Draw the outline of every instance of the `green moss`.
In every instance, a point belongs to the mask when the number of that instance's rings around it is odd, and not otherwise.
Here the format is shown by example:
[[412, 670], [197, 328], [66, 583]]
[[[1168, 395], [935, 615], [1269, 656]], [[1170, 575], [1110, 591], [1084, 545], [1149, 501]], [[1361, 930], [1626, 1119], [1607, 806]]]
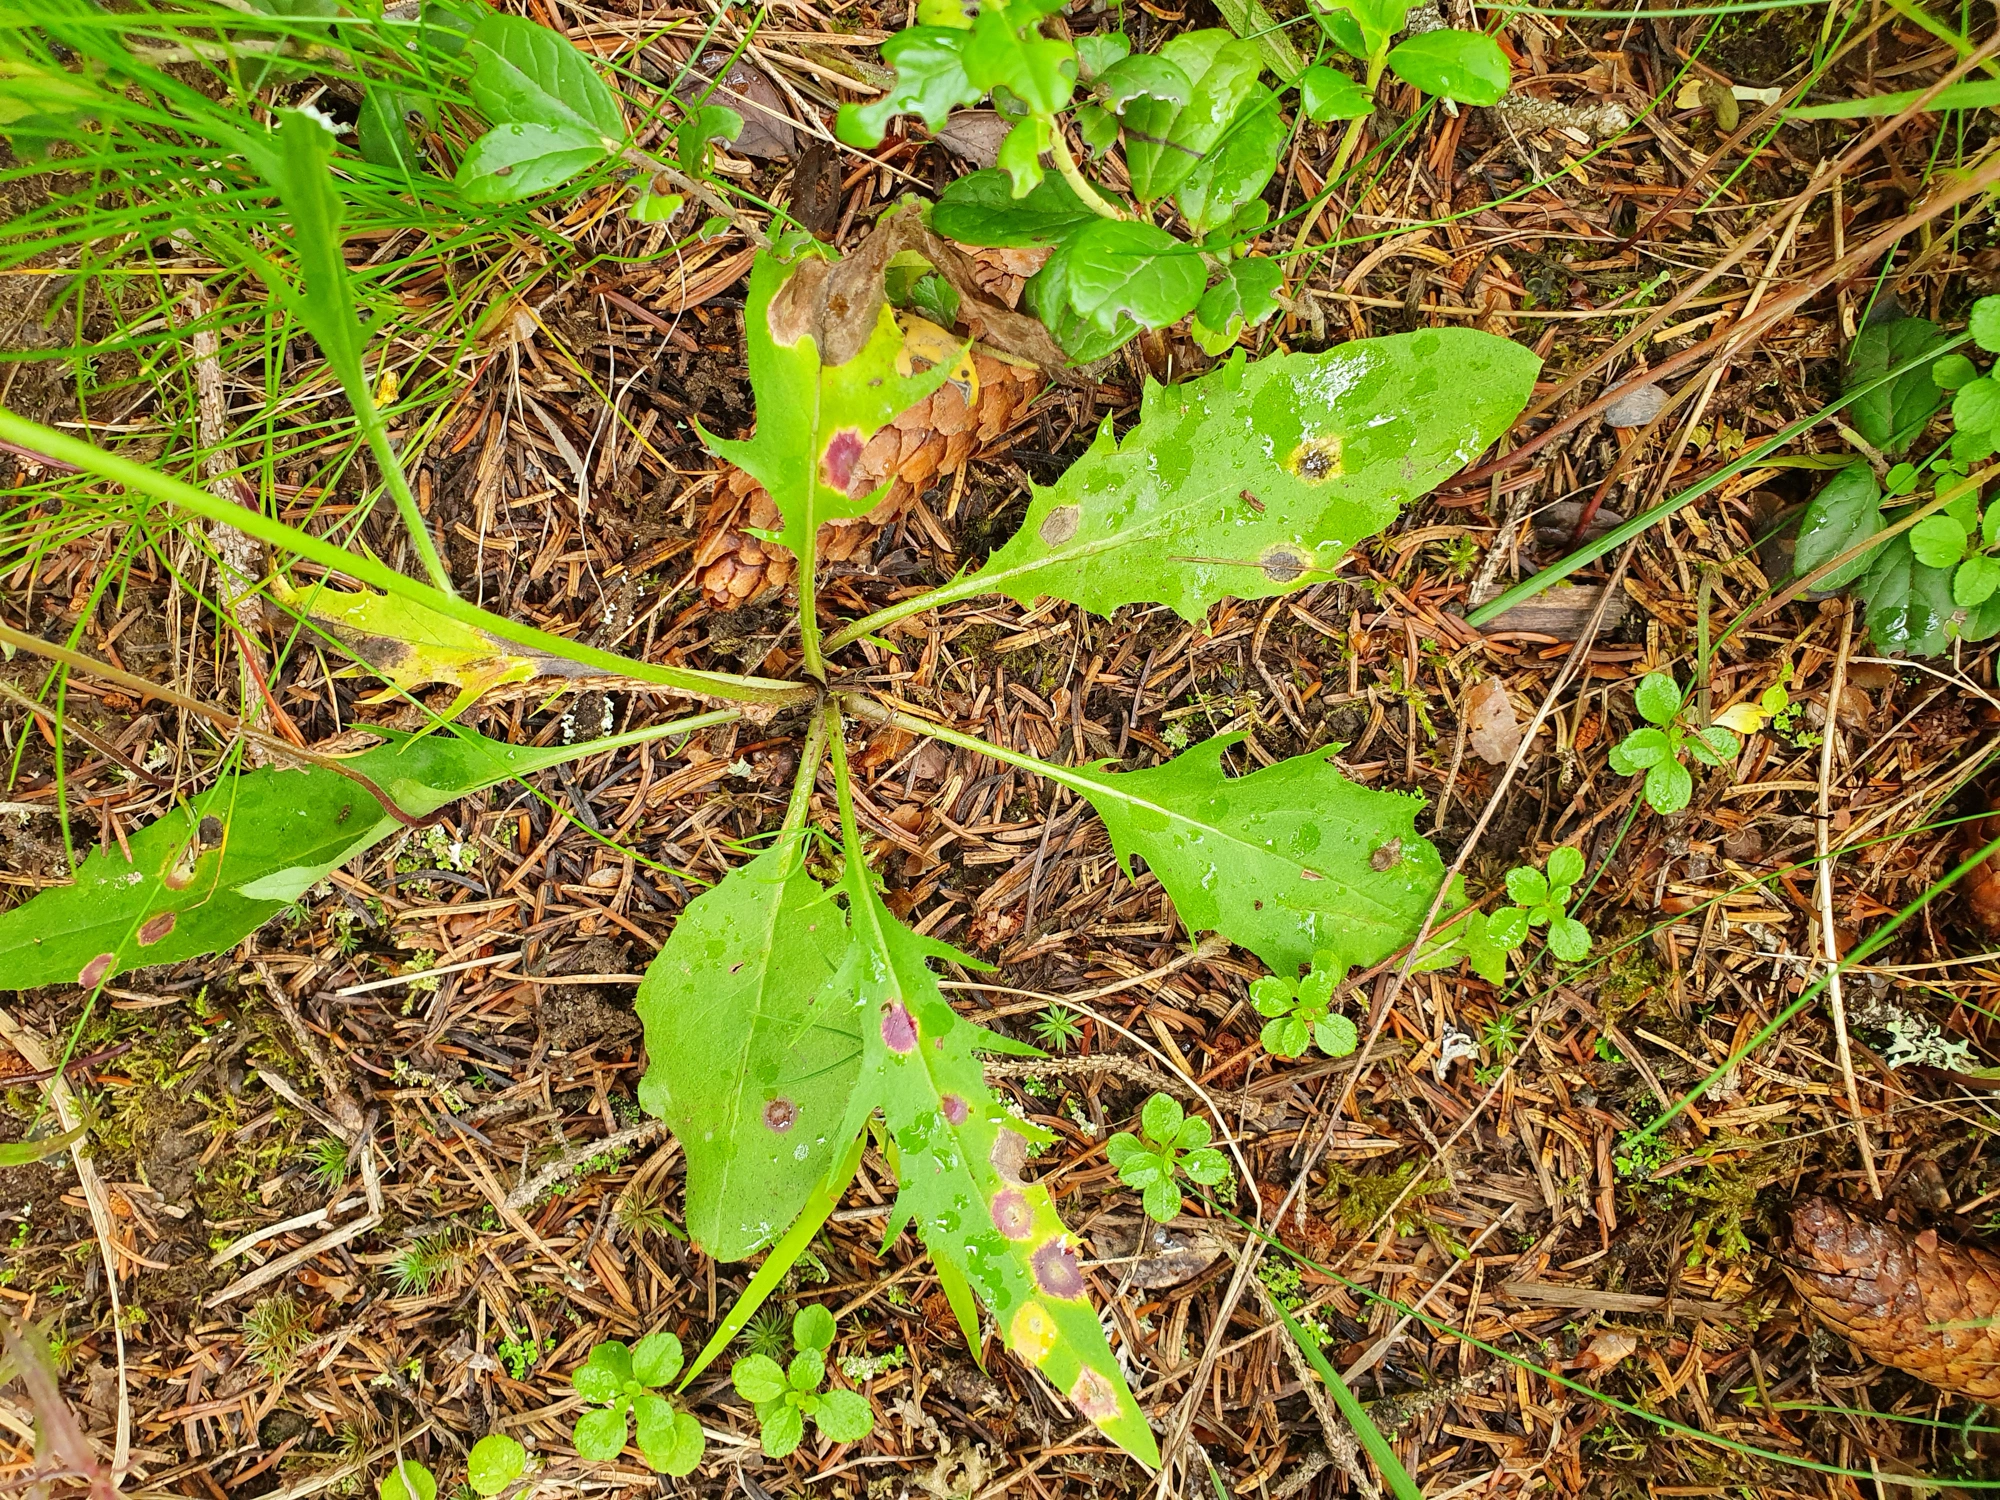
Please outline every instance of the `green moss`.
[[1450, 1185], [1446, 1178], [1418, 1178], [1419, 1165], [1412, 1160], [1383, 1175], [1363, 1175], [1336, 1161], [1330, 1168], [1328, 1183], [1322, 1195], [1343, 1227], [1354, 1233], [1366, 1232], [1401, 1198], [1395, 1210], [1396, 1234], [1422, 1232], [1431, 1226], [1422, 1209], [1423, 1200], [1447, 1190]]

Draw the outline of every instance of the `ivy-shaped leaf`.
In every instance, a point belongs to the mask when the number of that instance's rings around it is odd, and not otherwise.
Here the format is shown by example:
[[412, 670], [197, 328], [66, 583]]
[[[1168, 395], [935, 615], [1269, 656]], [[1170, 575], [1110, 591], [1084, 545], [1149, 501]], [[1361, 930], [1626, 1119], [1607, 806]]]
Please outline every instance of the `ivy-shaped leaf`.
[[688, 905], [638, 988], [637, 1011], [646, 1028], [649, 1067], [637, 1090], [641, 1107], [668, 1122], [688, 1161], [686, 1228], [694, 1244], [718, 1260], [740, 1260], [769, 1244], [793, 1222], [844, 1142], [835, 1138], [853, 1090], [861, 1053], [850, 1015], [814, 1002], [839, 967], [851, 939], [842, 910], [804, 868], [805, 834], [796, 830]]
[[[1877, 534], [1885, 525], [1881, 512], [1881, 493], [1871, 465], [1859, 461], [1837, 471], [1808, 505], [1800, 524], [1794, 557], [1795, 572], [1802, 577]], [[1848, 586], [1867, 572], [1874, 560], [1872, 553], [1863, 553], [1825, 577], [1815, 586], [1828, 591]]]
[[1358, 787], [1339, 774], [1331, 751], [1316, 751], [1234, 778], [1224, 775], [1221, 753], [1243, 737], [1225, 734], [1203, 742], [1162, 766], [1135, 771], [1067, 767], [1051, 774], [1092, 801], [1128, 874], [1134, 854], [1142, 857], [1172, 898], [1179, 917], [1191, 931], [1214, 931], [1257, 954], [1277, 976], [1295, 977], [1303, 965], [1327, 959], [1346, 968], [1373, 964], [1414, 939], [1444, 876], [1437, 851], [1414, 830], [1422, 798]]
[[1436, 96], [1482, 107], [1495, 106], [1506, 93], [1511, 82], [1511, 70], [1505, 53], [1491, 37], [1479, 32], [1442, 28], [1414, 35], [1393, 47], [1386, 57], [1389, 69], [1405, 82]]
[[1057, 245], [1097, 218], [1061, 176], [1048, 176], [1024, 197], [1014, 197], [1009, 175], [994, 168], [971, 173], [949, 185], [929, 214], [930, 226], [939, 234], [962, 243], [982, 247], [1036, 247]]
[[846, 883], [856, 942], [849, 966], [865, 1057], [843, 1138], [860, 1129], [869, 1111], [880, 1105], [895, 1149], [900, 1190], [890, 1234], [911, 1221], [935, 1260], [952, 1265], [991, 1311], [1006, 1347], [1053, 1382], [1073, 1405], [1125, 1451], [1150, 1467], [1159, 1464], [1157, 1444], [1116, 1363], [1088, 1296], [1078, 1253], [1045, 1188], [1022, 1177], [1031, 1134], [1041, 1133], [1010, 1113], [985, 1085], [978, 1050], [1031, 1051], [959, 1018], [940, 991], [926, 960], [977, 962], [904, 926], [883, 906], [859, 848], [849, 842]]
[[[328, 873], [403, 827], [358, 780], [322, 765], [301, 771], [272, 769], [222, 775], [211, 788], [85, 861], [73, 884], [49, 889], [0, 916], [0, 985], [22, 988], [59, 983], [93, 987], [132, 967], [171, 963], [227, 949], [268, 921]], [[465, 733], [383, 745], [342, 762], [418, 818], [481, 788], [637, 739], [631, 735], [567, 746], [511, 746]]]
[[[1878, 389], [1853, 401], [1847, 413], [1856, 430], [1871, 444], [1892, 456], [1899, 455], [1923, 428], [1945, 398], [1927, 367], [1919, 365]], [[1850, 390], [1870, 383], [1944, 339], [1939, 327], [1925, 319], [1910, 317], [1872, 323], [1858, 333], [1849, 350], [1845, 387]]]
[[1321, 354], [1293, 354], [1248, 364], [1239, 356], [1198, 380], [1174, 387], [1147, 386], [1138, 423], [1120, 443], [1107, 418], [1089, 451], [1052, 487], [1036, 486], [1023, 528], [967, 583], [1029, 603], [1041, 595], [1060, 597], [1105, 615], [1130, 602], [1165, 602], [1191, 622], [1224, 597], [1263, 598], [1325, 579], [1352, 545], [1379, 532], [1404, 504], [1465, 465], [1506, 429], [1528, 400], [1539, 363], [1530, 352], [1500, 337], [1449, 328], [1349, 343]]
[[882, 59], [897, 71], [895, 84], [882, 98], [869, 105], [842, 104], [836, 117], [836, 135], [846, 144], [870, 150], [879, 145], [891, 120], [898, 114], [916, 112], [930, 131], [941, 129], [953, 108], [977, 102], [983, 92], [972, 84], [965, 71], [964, 49], [969, 36], [967, 30], [934, 26], [914, 26], [897, 33], [882, 44]]
[[[1256, 91], [1263, 61], [1260, 49], [1253, 43], [1235, 40], [1226, 29], [1210, 28], [1180, 34], [1163, 45], [1154, 59], [1132, 57], [1108, 72], [1106, 81], [1143, 63], [1152, 63], [1156, 71], [1146, 105], [1124, 113], [1126, 161], [1134, 197], [1149, 203], [1173, 193], [1220, 140]], [[1184, 87], [1184, 103], [1175, 101], [1174, 93]]]
[[1949, 572], [1924, 565], [1913, 555], [1907, 533], [1886, 541], [1874, 554], [1869, 570], [1854, 586], [1854, 592], [1866, 603], [1866, 621], [1871, 638], [1881, 650], [1921, 656], [1935, 654], [1944, 648], [1955, 609]]
[[1291, 138], [1291, 128], [1280, 112], [1277, 94], [1254, 82], [1223, 135], [1203, 154], [1177, 190], [1174, 199], [1197, 236], [1229, 222], [1236, 209], [1261, 194], [1274, 173], [1280, 154]]
[[1207, 353], [1215, 357], [1235, 343], [1245, 328], [1260, 325], [1278, 310], [1276, 295], [1283, 282], [1283, 270], [1276, 261], [1258, 255], [1232, 261], [1219, 281], [1205, 293], [1196, 310], [1191, 333]]
[[[929, 395], [952, 373], [947, 361], [918, 372], [891, 309], [881, 301], [872, 327], [854, 328], [852, 306], [835, 296], [846, 310], [818, 303], [813, 295], [832, 284], [839, 271], [818, 258], [816, 247], [792, 264], [767, 251], [755, 261], [745, 313], [746, 342], [757, 416], [756, 433], [745, 441], [727, 441], [702, 433], [708, 448], [758, 479], [779, 507], [783, 523], [776, 539], [803, 558], [822, 522], [866, 514], [888, 486], [868, 490], [859, 476], [859, 461], [869, 440], [895, 416]], [[859, 350], [843, 363], [823, 364], [821, 344], [852, 338]]]

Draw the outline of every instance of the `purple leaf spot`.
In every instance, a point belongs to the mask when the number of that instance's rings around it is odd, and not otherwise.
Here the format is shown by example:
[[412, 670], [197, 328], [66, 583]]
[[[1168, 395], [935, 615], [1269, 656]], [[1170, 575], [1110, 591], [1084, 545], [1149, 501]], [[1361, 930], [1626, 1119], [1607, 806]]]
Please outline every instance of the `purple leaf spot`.
[[856, 466], [864, 448], [863, 438], [857, 428], [841, 428], [829, 440], [822, 459], [822, 478], [829, 487], [845, 494], [854, 480]]
[[1003, 1236], [1011, 1240], [1027, 1239], [1032, 1231], [1032, 1211], [1024, 1194], [1017, 1189], [1008, 1189], [997, 1194], [992, 1203], [991, 1210], [993, 1221]]
[[767, 1127], [776, 1132], [785, 1132], [792, 1128], [797, 1118], [797, 1107], [791, 1100], [780, 1097], [767, 1102], [763, 1110], [763, 1120]]
[[1032, 1253], [1031, 1262], [1037, 1283], [1049, 1295], [1066, 1298], [1081, 1298], [1086, 1291], [1078, 1258], [1060, 1239], [1053, 1238]]
[[906, 1054], [914, 1051], [917, 1045], [917, 1033], [914, 1021], [908, 1010], [899, 1002], [890, 1002], [884, 1009], [881, 1026], [884, 1043], [890, 1050], [899, 1054]]
[[87, 989], [94, 989], [109, 975], [116, 961], [114, 954], [108, 952], [100, 954], [93, 958], [80, 970], [77, 980], [78, 985]]
[[137, 941], [141, 946], [148, 946], [158, 942], [173, 931], [177, 920], [177, 914], [172, 911], [165, 911], [157, 914], [147, 920], [138, 930]]
[[965, 1098], [953, 1093], [944, 1093], [941, 1098], [941, 1108], [946, 1119], [953, 1127], [965, 1124], [970, 1115], [969, 1107]]

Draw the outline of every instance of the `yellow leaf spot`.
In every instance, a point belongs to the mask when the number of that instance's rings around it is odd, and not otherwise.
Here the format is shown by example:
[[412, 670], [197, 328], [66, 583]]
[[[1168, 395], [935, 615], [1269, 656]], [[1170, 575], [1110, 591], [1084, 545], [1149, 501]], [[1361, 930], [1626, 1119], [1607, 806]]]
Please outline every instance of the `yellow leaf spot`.
[[959, 386], [969, 410], [978, 400], [979, 383], [968, 344], [934, 323], [914, 315], [902, 314], [898, 318], [905, 339], [896, 357], [896, 373], [906, 378], [941, 364], [950, 366], [948, 382]]
[[1057, 1342], [1058, 1332], [1054, 1321], [1038, 1303], [1031, 1301], [1022, 1305], [1012, 1320], [1009, 1343], [1018, 1355], [1032, 1364], [1039, 1365], [1047, 1356]]

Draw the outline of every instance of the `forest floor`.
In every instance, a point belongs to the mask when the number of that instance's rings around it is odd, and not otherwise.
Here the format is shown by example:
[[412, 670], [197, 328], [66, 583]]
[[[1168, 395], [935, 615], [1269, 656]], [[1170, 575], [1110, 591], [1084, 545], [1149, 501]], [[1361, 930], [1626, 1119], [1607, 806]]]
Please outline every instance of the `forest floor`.
[[[2000, 723], [1990, 647], [1917, 662], [1879, 657], [1841, 599], [1798, 599], [1727, 631], [1789, 568], [1773, 525], [1812, 492], [1812, 469], [1756, 467], [1482, 633], [1462, 618], [1474, 603], [1698, 479], [1831, 399], [1856, 328], [1891, 305], [1954, 326], [2000, 273], [1991, 217], [1976, 204], [1829, 285], [1826, 269], [1984, 145], [1985, 118], [1922, 115], [1806, 193], [1870, 122], [1777, 126], [1727, 88], [1788, 88], [1805, 74], [1827, 15], [1812, 7], [1735, 16], [1507, 23], [1519, 87], [1550, 109], [1432, 111], [1325, 208], [1293, 269], [1323, 321], [1287, 314], [1257, 335], [1261, 353], [1449, 324], [1505, 333], [1546, 361], [1524, 442], [1635, 371], [1695, 350], [1663, 383], [1685, 401], [1617, 428], [1596, 413], [1474, 486], [1446, 482], [1330, 582], [1185, 624], [1169, 611], [980, 603], [919, 617], [849, 666], [960, 728], [1058, 760], [1151, 765], [1209, 733], [1242, 733], [1251, 765], [1332, 746], [1350, 779], [1424, 796], [1419, 825], [1480, 895], [1564, 843], [1590, 857], [1592, 958], [1499, 989], [1467, 974], [1364, 975], [1351, 1007], [1380, 1028], [1362, 1057], [1275, 1059], [1258, 1046], [1254, 960], [1184, 930], [1155, 877], [1128, 878], [1087, 806], [977, 755], [879, 730], [854, 741], [862, 815], [899, 917], [995, 965], [949, 976], [963, 1013], [1029, 1041], [1076, 1030], [1047, 1060], [1002, 1068], [1000, 1088], [1057, 1138], [1037, 1168], [1083, 1243], [1135, 1392], [1162, 1426], [1186, 1402], [1205, 1458], [1181, 1493], [1281, 1498], [1362, 1492], [1275, 1309], [1311, 1322], [1428, 1496], [1875, 1495], [1897, 1476], [1993, 1477], [1983, 1406], [1862, 1360], [1814, 1324], [1783, 1275], [1789, 1202], [1831, 1192], [1960, 1241], [2000, 1227], [1990, 1096], [1929, 1060], [1987, 1056], [1999, 964], [1974, 906], [1949, 892], [1845, 977], [1846, 1038], [1811, 1004], [1654, 1137], [1640, 1135], [1823, 973], [1829, 921], [1843, 952], [1957, 863]], [[93, 1114], [91, 1194], [68, 1157], [0, 1170], [0, 1300], [54, 1341], [67, 1395], [107, 1453], [125, 1429], [133, 1493], [258, 1500], [369, 1493], [397, 1449], [442, 1468], [488, 1430], [519, 1436], [554, 1489], [646, 1490], [645, 1468], [576, 1459], [569, 1373], [595, 1341], [670, 1326], [697, 1347], [751, 1275], [685, 1243], [679, 1148], [634, 1102], [645, 1061], [633, 987], [687, 901], [783, 817], [803, 720], [784, 715], [587, 761], [472, 798], [348, 868], [230, 955], [125, 975], [89, 1007], [73, 987], [10, 996], [4, 1135], [23, 1133], [41, 1095], [21, 1034], [81, 1059], [68, 1081]], [[648, 259], [650, 229], [580, 202], [557, 227], [571, 248], [482, 246], [487, 321], [418, 471], [453, 573], [483, 602], [657, 662], [789, 676], [799, 641], [782, 591], [713, 609], [695, 561], [727, 515], [692, 424], [739, 437], [753, 420], [742, 346], [743, 242]], [[662, 1492], [854, 1496], [1141, 1495], [1150, 1482], [991, 1342], [976, 1364], [914, 1235], [879, 1244], [895, 1179], [875, 1155], [772, 1306], [820, 1301], [840, 1314], [835, 1362], [878, 1412], [870, 1439], [768, 1460], [720, 1362], [689, 1393], [711, 1440], [703, 1469]], [[1129, 349], [1090, 387], [1053, 387], [825, 580], [822, 608], [851, 617], [980, 562], [1108, 415], [1126, 423], [1148, 375], [1183, 379], [1210, 362], [1174, 336]], [[142, 676], [227, 700], [235, 658], [188, 602], [187, 554], [112, 527], [33, 544], [50, 506], [11, 515], [0, 613]], [[745, 55], [793, 129], [784, 152], [722, 166], [847, 246], [904, 190], [931, 196], [965, 165], [910, 121], [867, 161], [828, 142], [834, 77], [906, 18], [786, 5]], [[177, 440], [194, 354], [141, 369], [116, 307], [50, 328], [51, 277], [4, 277], [8, 404], [61, 423], [92, 379], [91, 420], [139, 453]], [[80, 852], [160, 815], [216, 762], [188, 716], [73, 672], [60, 705], [70, 826]], [[1200, 1201], [1155, 1238], [1103, 1149], [1156, 1088], [1210, 1114], [1254, 1171], [1233, 1205], [1279, 1239], [1242, 1299], [1224, 1297], [1251, 1232]], [[1784, 684], [1798, 710], [1660, 817], [1608, 763], [1643, 672], [1693, 672], [1715, 708]], [[65, 879], [52, 713], [7, 702], [0, 901]], [[516, 743], [622, 729], [682, 712], [669, 695], [627, 690], [488, 699], [467, 722]], [[672, 69], [714, 16], [629, 0], [588, 7], [529, 5], [598, 55]], [[423, 717], [300, 652], [272, 688], [305, 743]], [[1947, 45], [1885, 5], [1813, 97], [1922, 86], [1955, 60]], [[243, 423], [296, 512], [353, 484], [285, 426]], [[1792, 216], [1661, 331], [1603, 361], [1637, 322], [1763, 222]], [[1467, 704], [1493, 680], [1530, 736], [1507, 782]], [[1316, 193], [1337, 137], [1305, 126], [1269, 194], [1280, 210]], [[462, 243], [400, 242], [413, 321]], [[29, 1406], [0, 1393], [1, 1486], [31, 1467]], [[1187, 0], [1126, 15], [1138, 47], [1217, 18]], [[1741, 348], [1713, 339], [1757, 304], [1805, 288], [1812, 296]], [[249, 349], [220, 371], [237, 414], [268, 399]], [[590, 446], [605, 413], [594, 386], [646, 440]], [[40, 695], [44, 666], [17, 656], [5, 685]], [[1706, 95], [1661, 98], [1692, 56]], [[1786, 451], [1844, 451], [1828, 424]], [[395, 563], [393, 517], [367, 535]], [[118, 1266], [120, 1350], [105, 1261]]]

